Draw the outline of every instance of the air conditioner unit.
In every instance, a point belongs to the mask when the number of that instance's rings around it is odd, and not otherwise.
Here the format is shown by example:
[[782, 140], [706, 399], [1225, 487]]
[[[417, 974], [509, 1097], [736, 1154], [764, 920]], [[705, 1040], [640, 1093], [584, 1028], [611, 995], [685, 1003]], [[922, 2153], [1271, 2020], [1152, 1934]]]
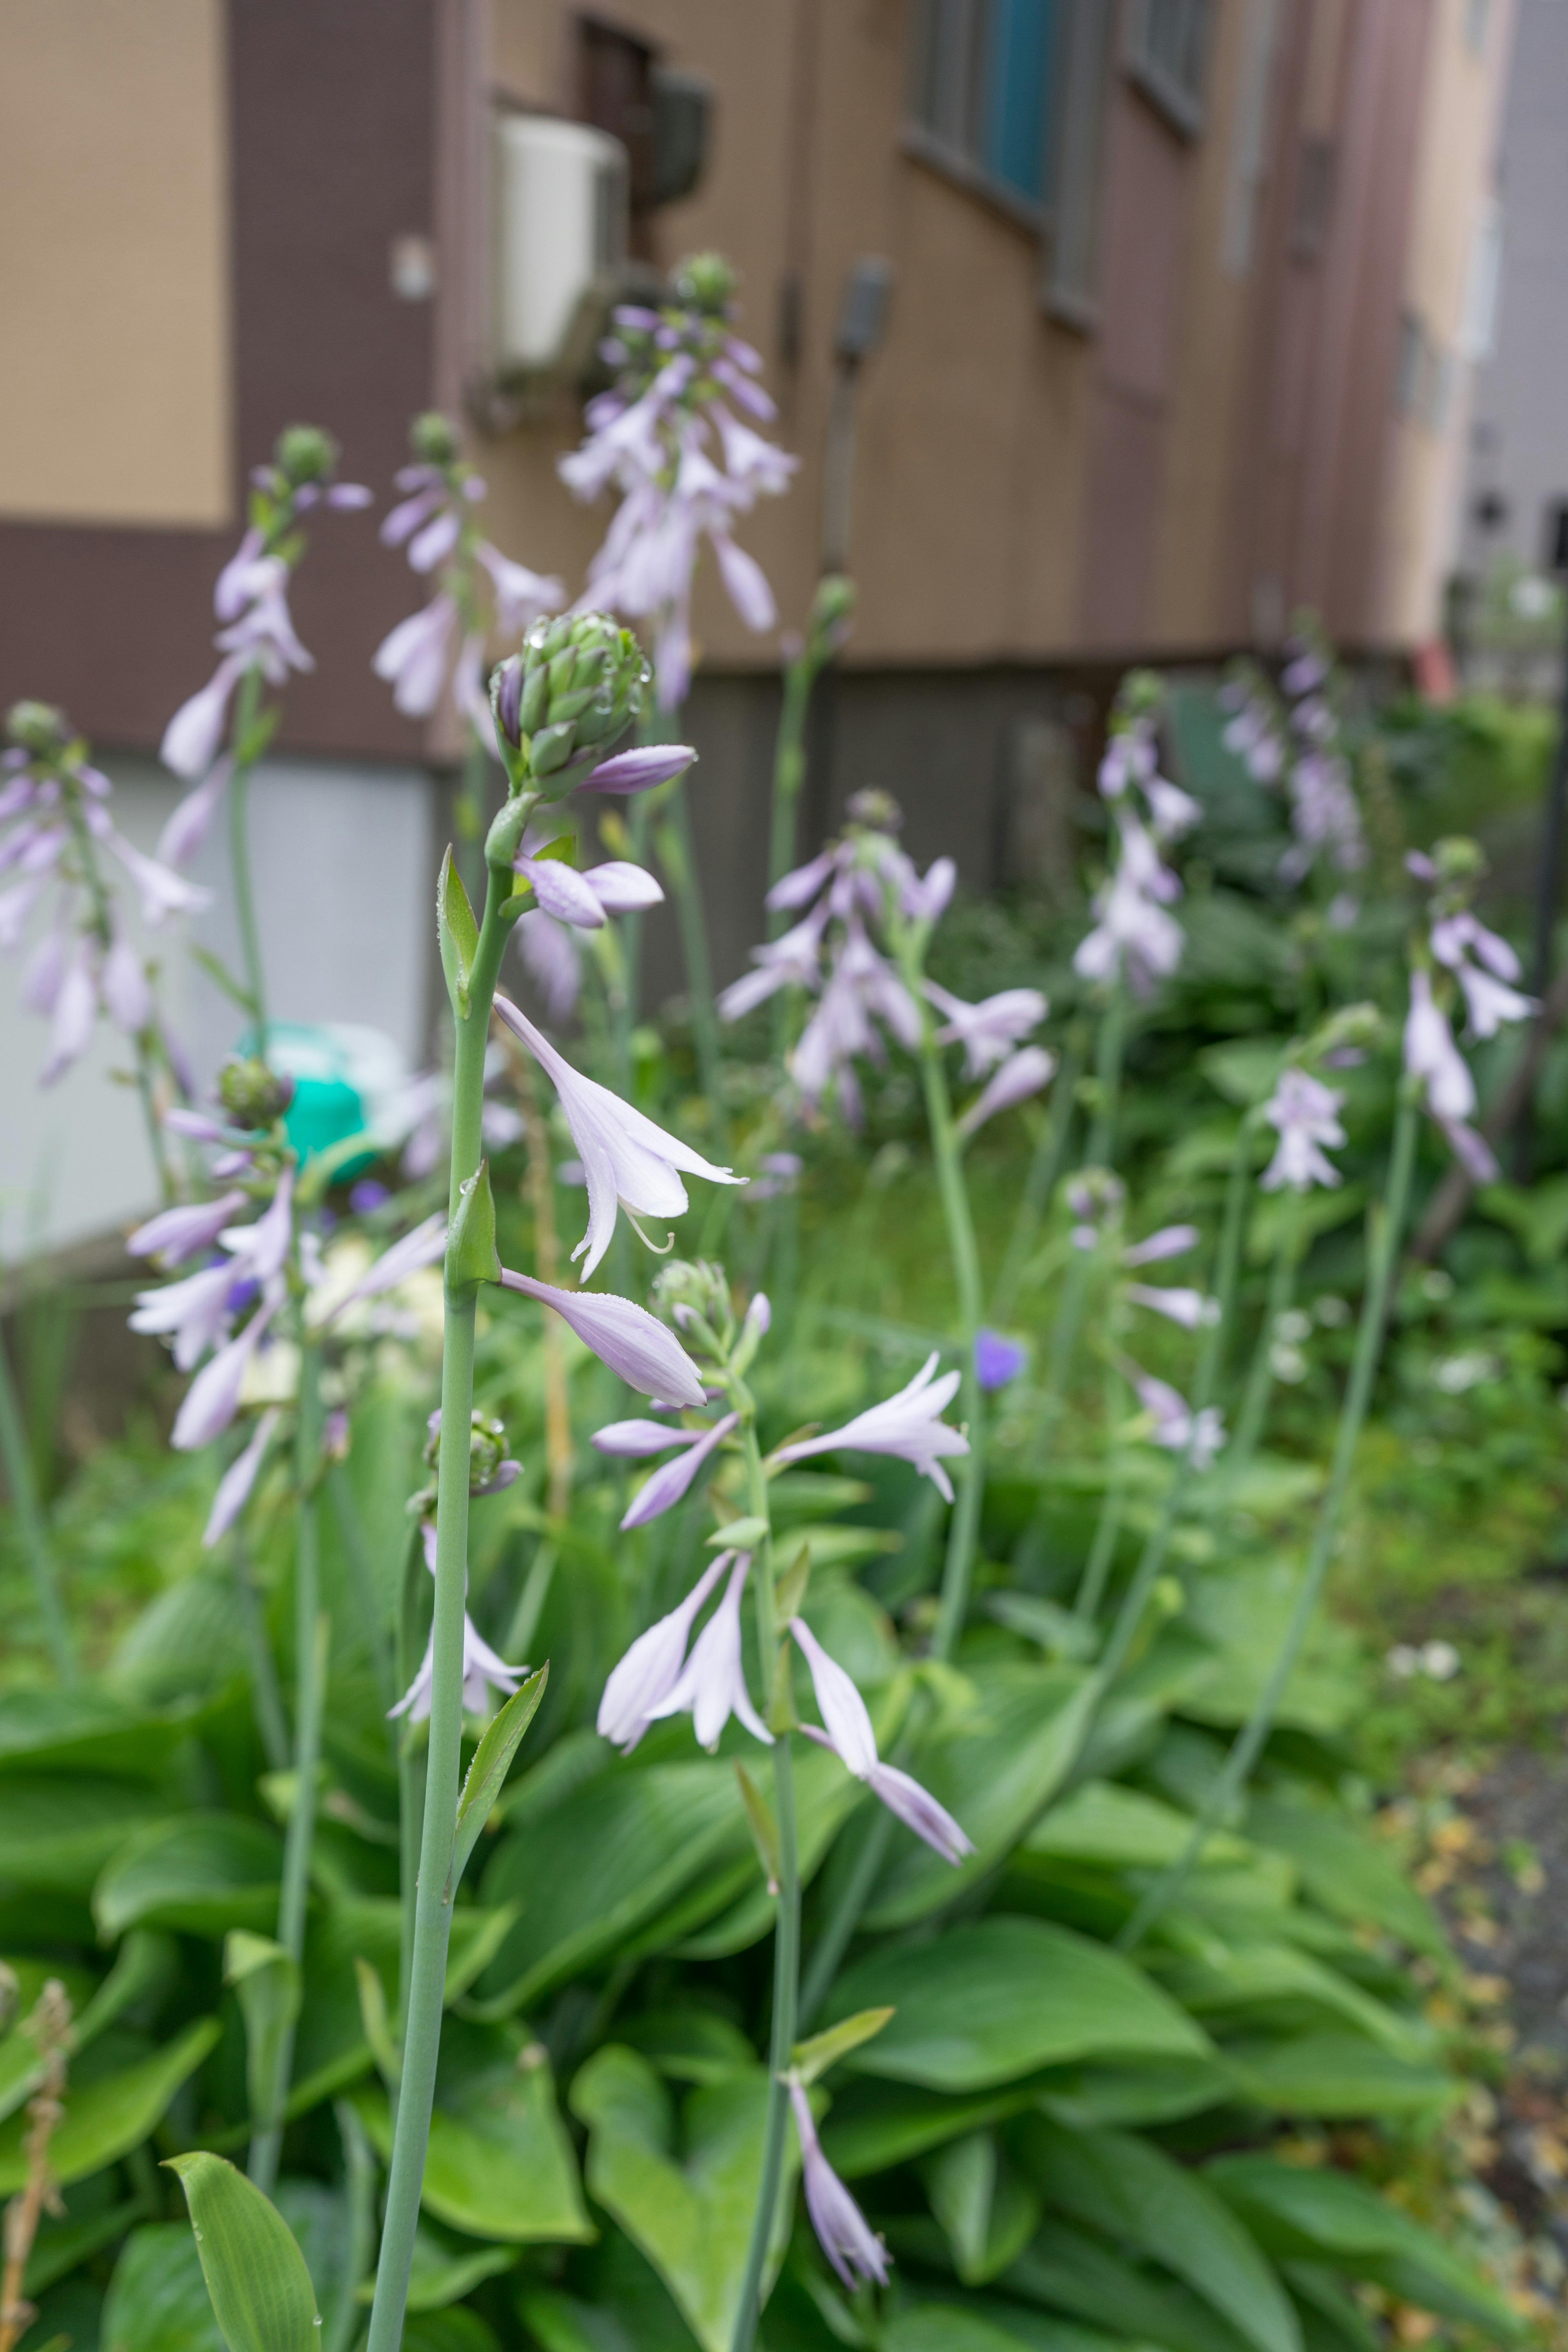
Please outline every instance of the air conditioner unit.
[[590, 363], [626, 268], [628, 213], [628, 157], [621, 142], [592, 127], [546, 116], [503, 112], [494, 118], [492, 154], [492, 285], [491, 366], [499, 383], [575, 377]]

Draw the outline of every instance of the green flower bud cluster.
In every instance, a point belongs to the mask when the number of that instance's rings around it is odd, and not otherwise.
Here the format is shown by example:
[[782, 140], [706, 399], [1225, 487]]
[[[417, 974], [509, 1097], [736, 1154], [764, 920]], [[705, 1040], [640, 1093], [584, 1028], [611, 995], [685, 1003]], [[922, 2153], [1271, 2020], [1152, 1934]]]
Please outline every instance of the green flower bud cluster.
[[851, 827], [885, 835], [895, 835], [901, 830], [903, 820], [901, 809], [894, 797], [881, 787], [864, 787], [851, 796], [847, 805], [847, 815]]
[[1381, 1044], [1384, 1029], [1384, 1017], [1375, 1004], [1363, 1001], [1338, 1009], [1312, 1034], [1300, 1058], [1309, 1063], [1321, 1062], [1326, 1057], [1351, 1052], [1362, 1055]]
[[655, 1297], [679, 1326], [684, 1345], [699, 1356], [722, 1362], [732, 1342], [735, 1326], [727, 1276], [722, 1265], [712, 1262], [672, 1260], [658, 1271], [652, 1286]]
[[498, 740], [505, 749], [512, 790], [529, 785], [556, 798], [576, 779], [571, 772], [587, 756], [602, 754], [637, 716], [651, 672], [636, 637], [605, 614], [590, 613], [539, 620], [528, 632], [521, 653], [499, 665], [490, 684]]
[[340, 453], [339, 444], [330, 433], [313, 426], [300, 425], [285, 427], [275, 445], [274, 464], [287, 488], [293, 489], [328, 478], [336, 468]]
[[69, 728], [64, 713], [56, 708], [37, 701], [21, 700], [13, 705], [6, 715], [5, 730], [9, 741], [37, 758], [48, 758], [61, 749], [69, 737]]
[[261, 1059], [235, 1057], [225, 1064], [217, 1077], [217, 1098], [226, 1116], [236, 1128], [250, 1131], [270, 1129], [285, 1113], [292, 1101], [295, 1089], [293, 1078], [273, 1071]]
[[418, 462], [444, 468], [455, 465], [459, 454], [458, 434], [451, 420], [439, 411], [430, 411], [416, 418], [411, 425], [409, 436], [412, 452]]
[[1484, 879], [1489, 870], [1489, 862], [1483, 850], [1472, 837], [1453, 835], [1438, 839], [1430, 852], [1431, 862], [1436, 870], [1438, 887], [1449, 890], [1470, 891]]
[[[476, 1408], [470, 1414], [469, 1450], [469, 1486], [471, 1495], [490, 1486], [507, 1457], [507, 1438], [503, 1423]], [[437, 1491], [435, 1482], [411, 1496], [407, 1507], [410, 1513], [419, 1517], [434, 1515]], [[424, 1449], [423, 1459], [433, 1473], [438, 1473], [441, 1444], [441, 1431], [438, 1417]]]
[[854, 581], [843, 575], [829, 573], [819, 582], [813, 600], [809, 625], [809, 645], [819, 660], [835, 652], [847, 632], [858, 599]]
[[719, 253], [710, 251], [687, 257], [677, 268], [671, 281], [677, 301], [709, 317], [722, 318], [729, 312], [737, 289], [737, 274], [733, 267]]

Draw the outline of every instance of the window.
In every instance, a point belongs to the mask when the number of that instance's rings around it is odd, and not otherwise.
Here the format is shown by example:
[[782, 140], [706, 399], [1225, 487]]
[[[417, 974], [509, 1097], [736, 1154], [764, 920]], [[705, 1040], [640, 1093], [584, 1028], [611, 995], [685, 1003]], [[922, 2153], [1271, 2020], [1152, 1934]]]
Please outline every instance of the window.
[[917, 17], [912, 81], [910, 142], [918, 152], [1033, 219], [1043, 218], [1050, 207], [1058, 0], [921, 0]]
[[1547, 503], [1543, 519], [1543, 537], [1546, 571], [1559, 578], [1568, 578], [1568, 499], [1559, 499]]
[[1181, 131], [1191, 137], [1202, 129], [1204, 84], [1206, 62], [1209, 0], [1132, 0], [1127, 14], [1126, 61], [1129, 71], [1144, 92]]

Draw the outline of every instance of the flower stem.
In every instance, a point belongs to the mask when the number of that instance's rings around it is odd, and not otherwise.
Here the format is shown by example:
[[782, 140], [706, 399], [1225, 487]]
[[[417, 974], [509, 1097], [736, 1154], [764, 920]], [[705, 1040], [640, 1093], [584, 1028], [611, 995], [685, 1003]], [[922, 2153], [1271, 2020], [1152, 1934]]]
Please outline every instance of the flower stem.
[[1200, 1808], [1184, 1853], [1150, 1891], [1117, 1939], [1123, 1949], [1133, 1949], [1183, 1890], [1200, 1862], [1210, 1834], [1240, 1798], [1268, 1737], [1317, 1608], [1331, 1561], [1384, 1337], [1391, 1288], [1408, 1206], [1418, 1113], [1408, 1095], [1399, 1105], [1387, 1179], [1350, 1377], [1311, 1548], [1283, 1641], [1250, 1716]]
[[[440, 1448], [437, 1478], [437, 1550], [433, 1674], [424, 1810], [400, 2088], [379, 2263], [366, 2352], [399, 2352], [435, 2088], [453, 1901], [451, 1876], [461, 1752], [463, 1634], [466, 1600], [469, 1459], [466, 1441], [472, 1411], [476, 1293], [446, 1289], [440, 1426], [454, 1438]], [[461, 1188], [479, 1168], [485, 1055], [491, 1004], [508, 931], [500, 913], [501, 877], [488, 876], [484, 911], [468, 983], [468, 1010], [456, 1013], [449, 1218], [457, 1219]]]
[[1051, 1113], [1041, 1124], [1002, 1267], [991, 1299], [990, 1320], [1003, 1325], [1010, 1315], [1047, 1204], [1056, 1188], [1069, 1140], [1077, 1090], [1082, 1066], [1082, 1051], [1076, 1040], [1068, 1041], [1054, 1082]]
[[74, 1645], [60, 1592], [58, 1572], [38, 1493], [4, 1338], [0, 1333], [0, 1457], [22, 1545], [31, 1574], [46, 1640], [59, 1681], [72, 1683], [79, 1674]]
[[260, 698], [261, 673], [254, 665], [240, 680], [233, 737], [237, 751], [227, 793], [232, 881], [249, 1000], [255, 1025], [258, 1057], [266, 1060], [268, 1048], [267, 997], [252, 882], [249, 852], [248, 802], [251, 761], [237, 756], [254, 733]]
[[[315, 1818], [327, 1649], [327, 1622], [320, 1608], [319, 1508], [317, 1492], [321, 1436], [320, 1349], [308, 1344], [301, 1347], [296, 1454], [298, 1511], [295, 1574], [295, 1732], [293, 1756], [293, 1797], [286, 1835], [277, 1938], [297, 1966], [302, 1965]], [[251, 2141], [248, 2171], [255, 2184], [269, 2195], [277, 2177], [293, 2052], [294, 2030], [291, 2023], [279, 2034], [268, 2110]]]
[[1274, 1381], [1273, 1350], [1279, 1322], [1291, 1306], [1300, 1262], [1294, 1219], [1278, 1245], [1271, 1268], [1262, 1326], [1256, 1345], [1227, 1466], [1232, 1482], [1249, 1465], [1262, 1433]]
[[483, 848], [488, 760], [482, 740], [474, 726], [466, 723], [459, 785], [456, 806], [457, 861], [460, 876], [471, 903], [478, 902], [485, 884]]
[[[1118, 981], [1100, 1020], [1097, 1036], [1094, 1114], [1082, 1166], [1099, 1168], [1110, 1166], [1114, 1142], [1128, 1023], [1128, 998], [1125, 982]], [[1089, 1269], [1086, 1255], [1075, 1252], [1070, 1255], [1051, 1340], [1047, 1384], [1044, 1404], [1047, 1427], [1055, 1421], [1063, 1404], [1076, 1351]]]
[[[807, 646], [784, 666], [781, 710], [775, 741], [773, 773], [768, 882], [770, 887], [795, 866], [797, 852], [796, 811], [805, 772], [805, 730], [812, 688], [819, 666]], [[769, 939], [777, 936], [789, 919], [784, 910], [768, 910]]]
[[655, 835], [659, 860], [672, 887], [682, 946], [693, 1035], [702, 1089], [710, 1106], [714, 1133], [721, 1139], [725, 1129], [721, 1060], [706, 919], [685, 791], [685, 777], [676, 779]]
[[[779, 1868], [768, 2100], [764, 2123], [763, 2160], [731, 2352], [752, 2352], [761, 2309], [763, 2277], [782, 2181], [788, 2100], [784, 2076], [790, 2064], [796, 2032], [800, 1950], [800, 1901], [791, 1731], [777, 1721], [773, 1752], [775, 1825], [778, 1832]], [[752, 1570], [760, 1662], [766, 1701], [771, 1701], [781, 1674], [781, 1654], [775, 1618], [771, 1532], [753, 1557]], [[770, 1508], [752, 1412], [744, 1412], [741, 1429], [752, 1515], [767, 1521]]]
[[1074, 1604], [1074, 1615], [1088, 1623], [1096, 1619], [1114, 1553], [1124, 1507], [1126, 1448], [1113, 1437], [1117, 1409], [1117, 1371], [1109, 1356], [1105, 1364], [1104, 1403], [1107, 1444], [1110, 1454], [1110, 1465], [1096, 1531]]
[[980, 1263], [973, 1217], [944, 1071], [929, 1013], [924, 1016], [921, 1056], [923, 1090], [958, 1304], [963, 1362], [963, 1398], [970, 1451], [957, 1467], [957, 1497], [951, 1519], [931, 1654], [943, 1661], [951, 1655], [963, 1628], [984, 1486], [984, 1437], [982, 1397], [975, 1373], [975, 1342], [983, 1313]]

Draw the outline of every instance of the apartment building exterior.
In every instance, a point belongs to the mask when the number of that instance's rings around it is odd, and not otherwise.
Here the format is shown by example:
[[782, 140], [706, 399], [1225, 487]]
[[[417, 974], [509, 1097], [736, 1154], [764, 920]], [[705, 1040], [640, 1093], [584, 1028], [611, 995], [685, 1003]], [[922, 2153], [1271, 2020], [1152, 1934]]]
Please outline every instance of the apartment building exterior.
[[[826, 554], [847, 562], [860, 597], [808, 806], [818, 827], [867, 780], [903, 794], [917, 850], [954, 845], [972, 882], [1037, 877], [1064, 854], [1061, 814], [1110, 682], [1129, 660], [1207, 661], [1277, 642], [1304, 604], [1351, 649], [1407, 654], [1437, 631], [1463, 438], [1467, 303], [1491, 215], [1494, 136], [1510, 33], [1510, 0], [13, 0], [0, 19], [0, 300], [25, 327], [0, 378], [0, 692], [63, 701], [115, 762], [147, 833], [172, 793], [153, 757], [167, 716], [205, 674], [213, 576], [238, 534], [247, 470], [296, 417], [332, 426], [350, 474], [385, 495], [413, 413], [434, 403], [464, 418], [501, 548], [577, 588], [607, 517], [568, 499], [554, 466], [581, 433], [581, 351], [517, 378], [497, 368], [498, 253], [533, 230], [499, 204], [502, 126], [587, 123], [621, 156], [629, 262], [646, 274], [710, 245], [729, 254], [799, 476], [745, 528], [789, 627], [803, 615]], [[257, 800], [259, 853], [297, 892], [278, 914], [281, 1013], [383, 1021], [417, 1055], [426, 1002], [417, 977], [387, 978], [377, 933], [322, 882], [374, 828], [384, 898], [417, 904], [441, 823], [438, 776], [452, 741], [398, 718], [369, 657], [416, 598], [408, 572], [364, 518], [340, 517], [318, 533], [294, 604], [318, 668], [297, 684]], [[749, 635], [709, 576], [697, 595], [700, 852], [714, 882], [721, 976], [742, 959], [759, 879], [777, 643]], [[21, 1079], [32, 1046], [0, 982], [0, 1080]], [[225, 1013], [196, 991], [190, 1015], [208, 1060], [222, 1049]], [[0, 1189], [28, 1184], [32, 1135], [0, 1152]]]

